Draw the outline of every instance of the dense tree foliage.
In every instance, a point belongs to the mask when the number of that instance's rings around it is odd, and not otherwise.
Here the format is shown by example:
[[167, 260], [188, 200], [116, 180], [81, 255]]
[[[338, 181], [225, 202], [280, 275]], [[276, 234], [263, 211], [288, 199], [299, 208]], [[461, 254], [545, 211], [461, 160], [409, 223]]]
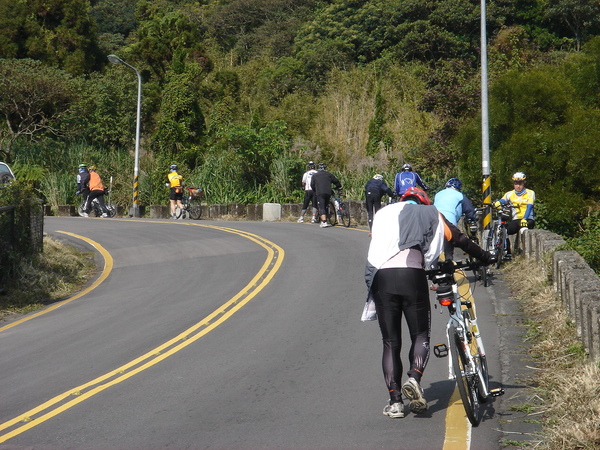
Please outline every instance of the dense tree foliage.
[[74, 75], [85, 73], [98, 69], [99, 55], [96, 38], [95, 24], [89, 14], [89, 0], [69, 0], [53, 1], [31, 0], [18, 1], [2, 0], [0, 4], [0, 58], [29, 58], [42, 61], [48, 65], [56, 66]]
[[[51, 169], [62, 171], [70, 159], [103, 162], [109, 170], [130, 171], [135, 135], [137, 79], [130, 67], [109, 64], [105, 55], [113, 52], [137, 69], [143, 78], [141, 192], [143, 202], [159, 202], [165, 197], [163, 175], [170, 162], [177, 162], [191, 182], [203, 185], [215, 201], [291, 201], [301, 196], [298, 180], [307, 159], [325, 160], [342, 179], [349, 197], [361, 198], [363, 184], [376, 170], [391, 178], [401, 162], [410, 161], [435, 188], [451, 176], [461, 175], [469, 192], [480, 191], [480, 0], [213, 0], [102, 0], [0, 1], [0, 54], [7, 68], [33, 57], [37, 65], [40, 83], [30, 62], [11, 80], [1, 79], [3, 114], [11, 119], [0, 126], [4, 149], [22, 170], [60, 159], [63, 165]], [[598, 0], [499, 0], [487, 3], [491, 149], [494, 192], [500, 195], [508, 186], [509, 173], [524, 169], [539, 197], [540, 224], [570, 234], [578, 228], [600, 184], [590, 167], [596, 163], [597, 120], [600, 109], [599, 17]], [[29, 97], [44, 98], [42, 119], [32, 114], [29, 122], [9, 111], [10, 100]], [[130, 200], [129, 176], [115, 176], [117, 200], [125, 206]], [[43, 147], [20, 137], [28, 134], [46, 139]], [[86, 77], [69, 78], [66, 73]]]
[[61, 122], [69, 112], [72, 104], [76, 97], [75, 86], [70, 77], [63, 71], [50, 66], [44, 66], [41, 62], [30, 59], [0, 59], [0, 116], [2, 120], [0, 127], [0, 154], [2, 158], [10, 162], [12, 158], [12, 146], [21, 137], [35, 140], [45, 135], [51, 134], [57, 136], [63, 135], [69, 132]]

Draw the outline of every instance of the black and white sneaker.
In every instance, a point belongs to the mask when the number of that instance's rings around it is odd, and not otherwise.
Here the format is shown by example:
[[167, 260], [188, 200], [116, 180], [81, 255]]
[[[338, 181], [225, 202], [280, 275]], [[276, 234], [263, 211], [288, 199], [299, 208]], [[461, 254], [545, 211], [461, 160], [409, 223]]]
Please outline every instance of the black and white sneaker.
[[425, 412], [427, 409], [427, 403], [423, 395], [423, 391], [420, 385], [413, 377], [409, 377], [409, 379], [403, 385], [401, 389], [403, 394], [410, 400], [409, 409], [415, 414], [419, 414]]
[[404, 412], [403, 410], [404, 406], [401, 402], [390, 404], [389, 403], [384, 407], [383, 412], [384, 415], [386, 415], [391, 418], [403, 418], [404, 416]]

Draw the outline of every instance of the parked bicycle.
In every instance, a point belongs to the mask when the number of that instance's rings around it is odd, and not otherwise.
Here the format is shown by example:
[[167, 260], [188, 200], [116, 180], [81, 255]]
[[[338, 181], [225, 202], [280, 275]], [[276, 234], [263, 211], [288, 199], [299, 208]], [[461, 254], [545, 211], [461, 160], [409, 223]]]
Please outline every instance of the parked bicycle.
[[[491, 229], [483, 230], [483, 237], [484, 249], [494, 254], [497, 258], [496, 267], [498, 270], [501, 266], [503, 261], [510, 258], [509, 245], [507, 233], [507, 223], [512, 220], [512, 213], [513, 205], [509, 203], [501, 207], [503, 208], [493, 210], [494, 217]], [[490, 204], [484, 204], [484, 206], [494, 206]]]
[[188, 215], [192, 220], [199, 220], [202, 213], [201, 200], [203, 196], [203, 189], [193, 187], [189, 188], [185, 187], [182, 201], [183, 209], [178, 206], [176, 206], [175, 214], [177, 219], [181, 218], [185, 219]]
[[[479, 227], [479, 220], [467, 220], [466, 217], [463, 221], [463, 226], [465, 234], [471, 241], [478, 245], [479, 245], [479, 239], [478, 235]], [[483, 285], [487, 287], [489, 282], [488, 279], [488, 267], [482, 265], [472, 271], [477, 279], [482, 281]], [[476, 211], [478, 219], [482, 213], [484, 208], [477, 208]]]
[[505, 390], [501, 387], [490, 389], [488, 367], [484, 345], [477, 321], [474, 299], [471, 292], [470, 286], [463, 269], [474, 270], [483, 264], [479, 262], [446, 261], [441, 263], [438, 268], [426, 271], [429, 278], [436, 286], [436, 297], [440, 305], [448, 308], [449, 318], [446, 328], [447, 343], [436, 344], [433, 349], [436, 357], [446, 357], [450, 352], [449, 367], [449, 379], [455, 379], [465, 411], [469, 420], [473, 426], [478, 426], [482, 417], [480, 405], [492, 397], [503, 395]]
[[348, 206], [341, 198], [343, 194], [339, 193], [338, 196], [332, 194], [327, 210], [327, 219], [330, 225], [336, 225], [339, 219], [344, 227], [349, 227], [351, 219], [350, 218], [350, 211]]

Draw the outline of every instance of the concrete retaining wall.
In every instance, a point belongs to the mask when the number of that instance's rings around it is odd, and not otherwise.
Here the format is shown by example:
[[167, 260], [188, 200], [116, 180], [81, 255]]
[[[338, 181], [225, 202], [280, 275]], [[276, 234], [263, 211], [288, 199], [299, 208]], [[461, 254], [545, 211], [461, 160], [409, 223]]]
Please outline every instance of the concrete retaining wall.
[[[202, 205], [202, 219], [222, 220], [238, 219], [255, 221], [288, 221], [298, 218], [301, 211], [301, 204], [279, 204], [275, 203], [257, 204], [242, 204], [236, 203], [225, 205], [222, 204]], [[367, 216], [364, 202], [360, 201], [348, 201], [350, 209], [352, 223], [355, 225], [367, 225]], [[170, 207], [167, 205], [153, 205], [146, 208], [140, 206], [140, 211], [149, 211], [149, 217], [155, 219], [166, 219], [170, 218]], [[76, 216], [77, 212], [75, 207], [70, 205], [59, 206], [59, 215], [69, 215]], [[48, 207], [44, 209], [44, 215], [52, 215], [52, 210]], [[123, 217], [123, 208], [118, 206], [118, 217]]]
[[[520, 247], [526, 257], [534, 259], [540, 262], [551, 262], [552, 278], [554, 286], [569, 316], [575, 324], [579, 335], [592, 360], [600, 360], [600, 279], [584, 260], [577, 252], [561, 250], [555, 251], [557, 247], [564, 243], [564, 239], [558, 235], [545, 230], [530, 230], [524, 229], [520, 237], [521, 242]], [[551, 257], [551, 261], [547, 260]]]

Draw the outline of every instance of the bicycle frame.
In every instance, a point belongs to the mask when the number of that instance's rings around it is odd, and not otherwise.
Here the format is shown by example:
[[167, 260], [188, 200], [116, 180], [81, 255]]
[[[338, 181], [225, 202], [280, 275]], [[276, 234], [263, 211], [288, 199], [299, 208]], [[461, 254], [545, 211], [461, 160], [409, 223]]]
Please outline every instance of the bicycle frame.
[[448, 352], [452, 353], [448, 366], [448, 378], [456, 381], [469, 420], [474, 426], [478, 425], [481, 419], [481, 415], [479, 410], [480, 402], [485, 402], [490, 397], [500, 396], [504, 393], [503, 388], [489, 389], [489, 377], [485, 349], [477, 321], [474, 300], [472, 296], [470, 286], [463, 269], [477, 270], [482, 263], [472, 262], [463, 263], [459, 262], [448, 261], [440, 263], [440, 267], [426, 272], [433, 283], [437, 284], [436, 297], [440, 305], [447, 307], [449, 314], [449, 318], [446, 328], [446, 336], [447, 344], [438, 344], [434, 346], [434, 354], [438, 357], [448, 356]]
[[[479, 378], [478, 388], [481, 388], [481, 396], [487, 398], [489, 394], [487, 383], [480, 372], [475, 369], [474, 357], [485, 357], [486, 353], [481, 335], [477, 322], [474, 303], [463, 294], [459, 293], [458, 283], [453, 273], [447, 274], [434, 275], [432, 281], [442, 287], [450, 287], [451, 291], [444, 290], [436, 293], [439, 303], [443, 306], [447, 306], [449, 314], [449, 318], [446, 328], [446, 335], [448, 346], [452, 346], [449, 331], [453, 325], [460, 334], [461, 343], [468, 359], [467, 371], [469, 375], [477, 374]], [[478, 351], [474, 356], [467, 347], [474, 338], [477, 345]], [[454, 370], [452, 359], [449, 359], [449, 379], [455, 379]], [[460, 270], [459, 263], [455, 267], [455, 271]], [[473, 269], [474, 264], [468, 264], [467, 267]], [[466, 282], [466, 277], [461, 270], [463, 276]]]
[[508, 250], [508, 238], [506, 229], [508, 221], [512, 220], [512, 211], [513, 205], [509, 203], [503, 206], [500, 210], [496, 210], [496, 215], [493, 226], [490, 230], [486, 230], [488, 233], [484, 240], [485, 245], [485, 249], [495, 254], [497, 258], [496, 268], [500, 268], [502, 261]]
[[328, 218], [331, 225], [337, 224], [339, 219], [345, 227], [349, 227], [350, 223], [350, 213], [347, 205], [341, 198], [341, 193], [339, 197], [332, 193], [330, 200], [330, 204], [333, 204], [334, 213], [328, 210]]

